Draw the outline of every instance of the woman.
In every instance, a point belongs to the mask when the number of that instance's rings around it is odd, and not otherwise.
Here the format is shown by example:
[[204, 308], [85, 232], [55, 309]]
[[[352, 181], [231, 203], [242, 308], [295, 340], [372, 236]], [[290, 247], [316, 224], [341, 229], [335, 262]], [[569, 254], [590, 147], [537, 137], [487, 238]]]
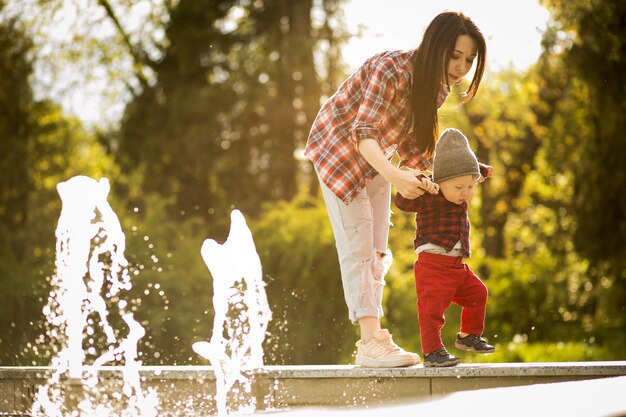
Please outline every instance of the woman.
[[475, 96], [484, 72], [486, 47], [483, 35], [473, 22], [461, 13], [445, 12], [435, 17], [425, 31], [421, 44], [416, 50], [386, 52], [374, 55], [343, 83], [332, 97], [323, 105], [314, 122], [306, 146], [305, 155], [312, 161], [319, 179], [334, 235], [339, 258], [344, 294], [351, 322], [359, 325], [361, 338], [357, 343], [356, 365], [375, 367], [397, 367], [417, 364], [421, 360], [417, 354], [405, 351], [394, 343], [389, 332], [380, 325], [384, 276], [390, 263], [390, 253], [387, 248], [389, 228], [391, 185], [404, 197], [411, 200], [427, 192], [435, 192], [435, 185], [427, 180], [421, 180], [409, 171], [397, 168], [390, 161], [396, 151], [401, 159], [401, 166], [419, 170], [430, 170], [438, 128], [437, 110], [449, 95], [451, 86], [460, 81], [477, 61], [475, 74], [466, 93], [466, 102]]

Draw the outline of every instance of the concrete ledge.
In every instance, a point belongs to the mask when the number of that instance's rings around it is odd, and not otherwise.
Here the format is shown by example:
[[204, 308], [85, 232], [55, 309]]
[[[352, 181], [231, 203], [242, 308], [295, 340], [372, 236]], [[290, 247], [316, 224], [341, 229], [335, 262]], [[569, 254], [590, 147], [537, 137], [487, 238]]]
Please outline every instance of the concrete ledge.
[[[596, 361], [594, 362], [550, 362], [461, 364], [455, 367], [433, 368], [426, 368], [421, 365], [401, 368], [368, 368], [351, 365], [303, 365], [267, 366], [260, 370], [263, 375], [270, 378], [355, 378], [380, 377], [407, 378], [486, 377], [517, 376], [557, 376], [566, 378], [570, 376], [594, 376], [601, 377], [626, 375], [626, 361]], [[142, 366], [140, 370], [141, 375], [148, 379], [215, 379], [212, 367], [208, 366]], [[52, 367], [0, 367], [0, 381], [8, 379], [36, 379], [47, 378], [53, 371]], [[98, 369], [102, 375], [121, 373], [121, 367], [103, 366]]]
[[[304, 406], [337, 406], [377, 404], [419, 399], [427, 399], [443, 394], [487, 388], [520, 386], [558, 382], [588, 380], [626, 375], [626, 361], [609, 362], [525, 363], [464, 364], [449, 368], [425, 368], [421, 365], [405, 368], [364, 368], [347, 365], [269, 366], [250, 373], [253, 380], [253, 393], [257, 398], [257, 403], [264, 403], [267, 408], [277, 409]], [[158, 415], [170, 415], [164, 410], [177, 410], [181, 404], [192, 404], [192, 408], [207, 414], [214, 409], [215, 378], [211, 366], [146, 366], [141, 368], [142, 388], [152, 387], [157, 389], [164, 411]], [[54, 370], [49, 367], [0, 367], [0, 414], [28, 415], [37, 387], [45, 383]], [[99, 371], [100, 381], [113, 391], [119, 389], [121, 384], [121, 369], [117, 367], [101, 367]]]

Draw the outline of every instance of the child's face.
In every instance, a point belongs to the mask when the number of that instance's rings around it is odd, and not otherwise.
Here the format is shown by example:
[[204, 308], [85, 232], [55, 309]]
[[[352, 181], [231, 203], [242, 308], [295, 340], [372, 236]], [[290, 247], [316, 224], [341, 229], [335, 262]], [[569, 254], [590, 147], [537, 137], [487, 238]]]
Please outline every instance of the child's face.
[[452, 203], [459, 205], [469, 200], [473, 194], [479, 177], [472, 175], [466, 175], [459, 177], [453, 178], [439, 183], [440, 189], [441, 192], [446, 199]]

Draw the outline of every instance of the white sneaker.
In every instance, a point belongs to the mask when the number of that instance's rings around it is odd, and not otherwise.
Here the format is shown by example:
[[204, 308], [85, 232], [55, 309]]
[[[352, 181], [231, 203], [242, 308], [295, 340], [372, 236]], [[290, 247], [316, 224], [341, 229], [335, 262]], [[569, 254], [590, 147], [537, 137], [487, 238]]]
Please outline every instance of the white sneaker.
[[374, 332], [373, 339], [366, 344], [361, 341], [357, 342], [357, 346], [356, 365], [367, 367], [398, 367], [411, 366], [420, 363], [420, 358], [417, 354], [405, 351], [393, 342], [391, 335], [387, 329], [381, 329]]

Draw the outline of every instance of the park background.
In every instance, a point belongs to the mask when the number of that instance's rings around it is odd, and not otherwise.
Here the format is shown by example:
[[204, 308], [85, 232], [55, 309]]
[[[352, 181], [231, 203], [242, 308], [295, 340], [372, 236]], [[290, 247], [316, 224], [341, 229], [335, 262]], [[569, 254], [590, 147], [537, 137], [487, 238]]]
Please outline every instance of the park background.
[[[321, 104], [352, 70], [342, 51], [363, 28], [350, 27], [345, 11], [360, 1], [314, 0], [0, 0], [0, 365], [47, 365], [60, 346], [45, 333], [44, 309], [55, 270], [55, 227], [62, 207], [55, 185], [77, 174], [111, 180], [109, 200], [125, 230], [133, 287], [128, 296], [136, 317], [147, 330], [139, 348], [144, 365], [191, 365], [207, 363], [190, 349], [193, 342], [210, 339], [212, 324], [212, 281], [199, 252], [204, 239], [226, 240], [231, 209], [241, 209], [251, 229], [261, 261], [273, 317], [265, 344], [265, 364], [352, 364], [357, 330], [347, 319], [333, 237], [312, 167], [301, 155], [310, 126]], [[541, 31], [538, 55], [530, 65], [489, 68], [477, 97], [464, 107], [458, 104], [464, 86], [456, 89], [440, 111], [440, 128], [457, 127], [466, 133], [480, 160], [495, 167], [495, 176], [481, 185], [471, 204], [472, 256], [468, 262], [490, 288], [485, 336], [499, 348], [496, 354], [485, 357], [461, 356], [464, 362], [626, 360], [626, 125], [626, 40], [623, 33], [626, 11], [622, 0], [541, 0], [550, 17]], [[395, 210], [389, 243], [395, 257], [385, 288], [383, 323], [401, 346], [420, 353], [413, 278], [413, 217]], [[458, 327], [459, 310], [453, 305], [448, 312], [443, 343], [451, 344]], [[520, 15], [500, 13], [500, 18], [512, 23], [501, 30], [519, 30]], [[416, 1], [394, 13], [419, 15], [421, 2]], [[111, 315], [120, 333], [125, 333], [119, 317]], [[528, 37], [538, 29], [529, 24]]]

